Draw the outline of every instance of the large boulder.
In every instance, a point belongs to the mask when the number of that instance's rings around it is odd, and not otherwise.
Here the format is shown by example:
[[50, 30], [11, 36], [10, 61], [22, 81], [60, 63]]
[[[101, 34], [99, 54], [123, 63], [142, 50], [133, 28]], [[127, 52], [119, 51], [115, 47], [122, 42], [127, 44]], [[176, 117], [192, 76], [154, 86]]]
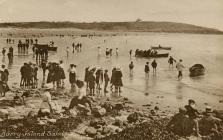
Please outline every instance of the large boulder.
[[89, 128], [85, 129], [85, 133], [89, 136], [92, 137], [96, 135], [97, 134], [97, 130], [93, 127], [87, 127]]
[[106, 113], [106, 109], [101, 107], [102, 106], [97, 106], [93, 108], [92, 111], [93, 114], [98, 117], [104, 116]]
[[130, 123], [134, 123], [138, 121], [139, 119], [140, 121], [141, 114], [137, 112], [135, 112], [131, 114], [127, 117], [128, 122]]
[[4, 118], [8, 117], [9, 113], [8, 110], [4, 109], [0, 109], [0, 118], [4, 119]]
[[190, 77], [194, 77], [202, 75], [204, 75], [205, 69], [203, 65], [201, 64], [197, 64], [193, 65], [193, 66], [189, 68], [190, 76]]

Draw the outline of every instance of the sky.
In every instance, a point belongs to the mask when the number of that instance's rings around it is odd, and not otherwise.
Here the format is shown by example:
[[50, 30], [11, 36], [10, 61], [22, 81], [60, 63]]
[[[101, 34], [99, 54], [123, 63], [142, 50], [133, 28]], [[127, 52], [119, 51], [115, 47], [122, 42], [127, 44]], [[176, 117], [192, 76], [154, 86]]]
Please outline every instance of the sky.
[[0, 0], [0, 22], [18, 22], [41, 21], [61, 21], [84, 22], [93, 22], [108, 21], [108, 22], [135, 21], [138, 17], [144, 21], [165, 21], [186, 23], [191, 24], [213, 28], [223, 30], [223, 0]]

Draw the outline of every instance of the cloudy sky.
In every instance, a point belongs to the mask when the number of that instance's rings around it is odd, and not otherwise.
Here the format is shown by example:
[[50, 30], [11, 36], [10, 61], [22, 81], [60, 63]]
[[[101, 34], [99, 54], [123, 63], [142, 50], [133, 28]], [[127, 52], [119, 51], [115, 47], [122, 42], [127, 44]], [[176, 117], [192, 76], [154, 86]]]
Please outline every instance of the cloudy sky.
[[187, 23], [209, 27], [217, 28], [223, 30], [223, 0], [0, 0], [0, 22], [13, 22], [36, 21], [65, 21], [84, 22], [107, 21], [134, 21], [138, 18], [147, 21], [169, 21]]

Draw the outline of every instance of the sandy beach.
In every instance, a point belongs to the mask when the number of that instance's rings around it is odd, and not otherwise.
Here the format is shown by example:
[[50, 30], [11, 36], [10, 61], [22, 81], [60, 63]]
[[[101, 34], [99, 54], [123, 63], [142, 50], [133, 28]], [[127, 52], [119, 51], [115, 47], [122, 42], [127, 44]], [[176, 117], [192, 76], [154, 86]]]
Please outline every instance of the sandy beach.
[[[223, 50], [221, 41], [222, 37], [221, 35], [205, 35], [183, 34], [153, 33], [120, 33], [89, 31], [74, 29], [27, 29], [23, 30], [19, 29], [2, 29], [1, 44], [1, 48], [6, 47], [13, 46], [16, 54], [17, 50], [17, 43], [13, 44], [6, 44], [5, 38], [8, 33], [12, 33], [14, 34], [16, 42], [25, 36], [29, 37], [31, 34], [42, 35], [43, 37], [38, 38], [40, 43], [45, 44], [52, 40], [55, 42], [55, 46], [58, 46], [58, 51], [48, 54], [50, 55], [49, 60], [57, 61], [64, 60], [66, 69], [68, 69], [71, 62], [77, 65], [78, 73], [78, 77], [83, 80], [84, 76], [84, 68], [88, 66], [93, 66], [102, 67], [109, 70], [109, 74], [111, 75], [111, 70], [113, 66], [121, 66], [122, 70], [124, 74], [123, 79], [124, 86], [122, 95], [131, 99], [137, 104], [143, 104], [155, 100], [164, 106], [168, 105], [175, 107], [183, 106], [189, 98], [196, 99], [199, 107], [203, 108], [206, 102], [215, 108], [222, 109], [222, 104], [218, 102], [223, 99], [223, 88], [221, 83], [223, 83], [221, 78], [223, 69], [222, 64], [222, 50]], [[147, 81], [144, 76], [144, 66], [147, 61], [152, 62], [153, 59], [149, 59], [129, 57], [129, 50], [132, 49], [134, 51], [138, 48], [143, 50], [159, 44], [166, 46], [171, 46], [172, 50], [168, 52], [176, 59], [183, 59], [183, 62], [186, 67], [183, 72], [184, 78], [180, 81], [177, 80], [177, 72], [175, 68], [171, 69], [168, 68], [167, 58], [157, 58], [158, 67], [156, 77], [150, 71], [150, 77]], [[35, 62], [30, 48], [29, 51], [28, 56], [15, 56], [13, 64], [8, 66], [10, 72], [9, 83], [18, 83], [20, 79], [19, 71], [18, 70], [23, 63], [29, 61]], [[204, 65], [206, 69], [205, 75], [200, 77], [194, 78], [189, 78], [189, 67], [196, 63], [200, 63]], [[72, 43], [79, 42], [83, 43], [83, 51], [80, 53], [72, 53]], [[95, 33], [103, 37], [93, 37], [92, 39], [78, 36], [80, 34]], [[105, 56], [105, 48], [113, 48], [113, 57], [108, 59]], [[130, 77], [128, 65], [132, 60], [135, 65], [133, 77]], [[65, 49], [67, 46], [71, 49], [69, 55], [67, 58]], [[42, 79], [41, 70], [39, 70], [38, 78], [40, 84]], [[98, 45], [102, 48], [102, 52], [101, 56], [98, 56]], [[7, 65], [8, 61], [6, 57], [5, 58], [1, 56], [2, 62]], [[119, 48], [119, 56], [115, 57], [115, 48]], [[55, 36], [59, 34], [70, 35], [62, 38]], [[66, 86], [69, 90], [69, 83], [66, 79]], [[149, 95], [145, 97], [145, 93], [149, 93]], [[196, 45], [196, 51], [193, 49]], [[66, 76], [68, 77], [68, 72], [66, 72]], [[118, 36], [110, 36], [114, 34]]]
[[[101, 67], [108, 70], [111, 76], [111, 69], [115, 66], [120, 66], [123, 73], [123, 85], [121, 96], [127, 98], [132, 102], [135, 109], [138, 108], [143, 109], [142, 105], [151, 104], [152, 107], [159, 106], [159, 109], [164, 111], [167, 116], [177, 112], [178, 108], [186, 105], [189, 99], [194, 99], [199, 110], [203, 112], [207, 105], [215, 109], [222, 110], [223, 91], [222, 80], [223, 61], [222, 35], [179, 34], [175, 33], [149, 33], [127, 32], [110, 32], [88, 31], [76, 29], [0, 29], [0, 49], [14, 47], [14, 56], [12, 65], [8, 63], [8, 57], [0, 55], [1, 63], [6, 65], [9, 71], [9, 86], [13, 89], [19, 89], [20, 75], [20, 68], [24, 62], [31, 62], [35, 63], [35, 59], [31, 47], [26, 55], [19, 54], [17, 47], [18, 40], [25, 40], [25, 38], [38, 38], [40, 44], [47, 44], [52, 40], [58, 48], [57, 52], [49, 52], [49, 61], [56, 62], [63, 59], [65, 66], [65, 71], [67, 79], [65, 81], [65, 89], [57, 92], [61, 93], [61, 97], [55, 98], [60, 106], [68, 106], [71, 99], [76, 93], [70, 93], [70, 86], [68, 78], [68, 70], [70, 63], [77, 64], [77, 74], [79, 79], [84, 80], [84, 69], [88, 66]], [[177, 80], [177, 71], [175, 67], [169, 69], [168, 58], [156, 58], [158, 66], [156, 76], [150, 71], [149, 79], [145, 79], [144, 66], [147, 61], [151, 63], [153, 59], [130, 57], [128, 51], [132, 49], [134, 54], [135, 50], [139, 49], [143, 50], [148, 49], [152, 46], [157, 46], [160, 44], [173, 47], [171, 51], [159, 51], [162, 52], [167, 52], [177, 60], [183, 58], [183, 63], [186, 67], [183, 72], [183, 80]], [[26, 116], [29, 111], [35, 109], [37, 112], [41, 99], [38, 97], [27, 100], [27, 104], [34, 104], [36, 107], [24, 106], [10, 108], [18, 114], [10, 117]], [[203, 64], [206, 69], [205, 75], [194, 78], [189, 77], [189, 67], [197, 63]], [[72, 52], [72, 43], [82, 42], [83, 46], [81, 52]], [[116, 94], [109, 91], [103, 99], [109, 98], [115, 101], [122, 99]], [[110, 58], [106, 58], [105, 53], [106, 48], [113, 48], [113, 56]], [[6, 39], [10, 33], [15, 40], [15, 44], [7, 44]], [[40, 88], [42, 81], [42, 69], [39, 67], [38, 76], [38, 84]], [[135, 66], [131, 77], [128, 65], [132, 60]], [[84, 34], [96, 34], [92, 38], [84, 37], [80, 37]], [[12, 99], [13, 93], [9, 92], [4, 99]], [[119, 56], [115, 56], [115, 48], [119, 48]], [[98, 47], [101, 46], [101, 55], [98, 55]], [[67, 45], [70, 51], [67, 57], [66, 50]], [[66, 35], [63, 37], [59, 37], [60, 34]], [[62, 95], [66, 95], [65, 99]], [[69, 138], [69, 135], [65, 137]]]

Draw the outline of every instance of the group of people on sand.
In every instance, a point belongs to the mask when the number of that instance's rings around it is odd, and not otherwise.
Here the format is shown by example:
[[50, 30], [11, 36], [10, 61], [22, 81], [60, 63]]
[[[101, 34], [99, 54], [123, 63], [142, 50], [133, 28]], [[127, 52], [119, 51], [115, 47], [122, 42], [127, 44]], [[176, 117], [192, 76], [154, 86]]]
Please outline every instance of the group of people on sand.
[[0, 69], [0, 90], [1, 96], [5, 96], [5, 93], [9, 90], [8, 83], [9, 71], [7, 70], [5, 65], [2, 65]]
[[[13, 59], [14, 53], [13, 54], [14, 50], [12, 46], [10, 47], [9, 47], [7, 55], [8, 57], [9, 63], [12, 63]], [[3, 57], [5, 57], [6, 51], [5, 47], [4, 49], [3, 47], [2, 52]]]
[[81, 52], [82, 50], [82, 43], [78, 43], [80, 42], [76, 43], [78, 44], [72, 43], [72, 50], [73, 48], [72, 52], [74, 53], [76, 51], [77, 52]]
[[[112, 48], [108, 49], [110, 48], [106, 48], [105, 52], [106, 58], [112, 57], [113, 53], [113, 49]], [[115, 50], [115, 55], [118, 56], [119, 56], [119, 50], [117, 47]], [[101, 49], [102, 48], [98, 47], [98, 54], [101, 55]]]
[[24, 63], [22, 67], [20, 69], [21, 76], [20, 85], [22, 87], [29, 88], [27, 89], [33, 88], [37, 88], [38, 84], [38, 67], [37, 65], [30, 62], [28, 63]]
[[47, 60], [48, 58], [48, 54], [49, 52], [47, 48], [45, 47], [40, 48], [40, 47], [33, 46], [33, 50], [34, 56], [35, 57], [37, 62], [44, 60]]
[[[121, 93], [121, 87], [123, 86], [122, 79], [122, 73], [120, 67], [114, 67], [112, 70], [111, 78], [108, 74], [108, 70], [107, 69], [103, 70], [102, 66], [101, 68], [91, 67], [87, 67], [85, 70], [85, 76], [84, 81], [85, 81], [87, 85], [87, 89], [89, 90], [90, 95], [92, 95], [94, 96], [96, 92], [100, 94], [100, 90], [101, 91], [103, 87], [104, 89], [104, 93], [108, 93], [108, 90], [107, 90], [109, 82], [110, 82], [111, 85], [110, 86], [112, 92], [114, 87], [115, 91], [116, 92]], [[104, 87], [103, 85], [104, 82]]]
[[7, 44], [14, 44], [15, 40], [10, 38], [7, 38], [6, 41]]
[[64, 68], [64, 65], [62, 60], [60, 60], [58, 64], [58, 62], [50, 62], [46, 65], [47, 66], [42, 69], [44, 69], [43, 72], [44, 78], [45, 76], [45, 71], [48, 70], [48, 73], [46, 83], [52, 83], [54, 88], [56, 87], [59, 88], [64, 88], [65, 83], [64, 82], [65, 78], [66, 79]]
[[[178, 76], [177, 76], [179, 80], [182, 79], [183, 75], [183, 70], [185, 67], [182, 63], [183, 60], [181, 59], [180, 58], [179, 62], [176, 62], [176, 61], [171, 55], [168, 60], [169, 66], [169, 68], [172, 67], [172, 69], [175, 62], [176, 64], [176, 68], [178, 72]], [[147, 77], [148, 79], [150, 70], [149, 62], [146, 62], [144, 69], [146, 79]], [[157, 68], [158, 64], [157, 65], [156, 59], [154, 59], [151, 64], [151, 66], [153, 69], [153, 75], [156, 75]], [[130, 75], [133, 75], [133, 70], [135, 66], [132, 60], [129, 65]]]
[[190, 99], [188, 101], [188, 105], [184, 105], [186, 106], [183, 108], [179, 108], [179, 113], [175, 114], [168, 124], [167, 123], [167, 127], [171, 129], [174, 133], [180, 136], [189, 136], [194, 134], [195, 135], [200, 137], [214, 140], [218, 140], [222, 139], [222, 132], [221, 119], [216, 117], [214, 112], [210, 106], [207, 106], [205, 110], [205, 112], [201, 113], [196, 109], [196, 103], [194, 100]]

